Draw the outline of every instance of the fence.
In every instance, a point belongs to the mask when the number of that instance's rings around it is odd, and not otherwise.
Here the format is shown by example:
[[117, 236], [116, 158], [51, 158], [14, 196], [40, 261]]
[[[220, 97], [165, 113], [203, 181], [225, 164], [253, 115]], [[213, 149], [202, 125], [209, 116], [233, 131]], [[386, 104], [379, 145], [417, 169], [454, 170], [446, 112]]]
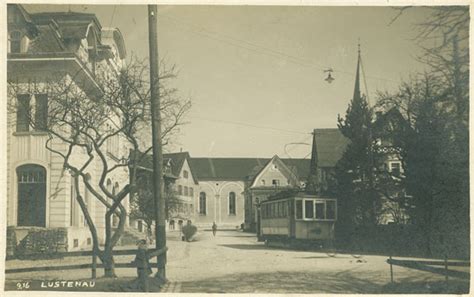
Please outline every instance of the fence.
[[[447, 256], [444, 260], [403, 260], [393, 259], [391, 255], [387, 261], [390, 266], [390, 271], [391, 283], [394, 283], [393, 265], [395, 265], [434, 273], [444, 275], [446, 284], [448, 283], [449, 277], [455, 277], [463, 279], [470, 279], [470, 273], [462, 271], [454, 270], [450, 270], [449, 267], [470, 267], [470, 262], [464, 261], [448, 261]], [[436, 267], [441, 266], [443, 267]]]
[[[84, 269], [91, 268], [92, 279], [96, 279], [96, 269], [105, 267], [103, 266], [105, 265], [96, 263], [96, 255], [91, 251], [76, 251], [72, 252], [59, 252], [55, 253], [55, 256], [60, 257], [73, 257], [88, 256], [92, 256], [92, 263], [88, 264], [61, 265], [57, 266], [39, 267], [14, 268], [5, 270], [6, 274], [26, 272], [44, 271], [65, 270]], [[113, 256], [126, 255], [134, 255], [138, 252], [136, 249], [129, 249], [125, 250], [119, 250], [113, 251]], [[132, 268], [136, 267], [136, 264], [128, 262], [130, 263], [114, 263], [114, 268]], [[160, 250], [152, 249], [147, 251], [154, 256], [158, 256], [166, 252], [168, 248], [166, 247]]]

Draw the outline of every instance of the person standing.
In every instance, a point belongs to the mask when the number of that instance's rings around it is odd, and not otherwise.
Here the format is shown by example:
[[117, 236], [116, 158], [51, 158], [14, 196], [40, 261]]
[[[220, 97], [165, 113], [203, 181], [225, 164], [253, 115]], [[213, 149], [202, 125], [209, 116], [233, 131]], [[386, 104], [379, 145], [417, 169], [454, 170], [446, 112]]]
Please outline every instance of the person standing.
[[148, 277], [152, 272], [151, 265], [149, 262], [149, 256], [147, 248], [147, 240], [141, 240], [137, 242], [138, 247], [136, 256], [133, 262], [137, 269], [137, 279], [138, 289], [139, 289], [145, 292], [149, 291]]
[[217, 228], [217, 226], [215, 222], [213, 222], [212, 228], [213, 236], [216, 236]]

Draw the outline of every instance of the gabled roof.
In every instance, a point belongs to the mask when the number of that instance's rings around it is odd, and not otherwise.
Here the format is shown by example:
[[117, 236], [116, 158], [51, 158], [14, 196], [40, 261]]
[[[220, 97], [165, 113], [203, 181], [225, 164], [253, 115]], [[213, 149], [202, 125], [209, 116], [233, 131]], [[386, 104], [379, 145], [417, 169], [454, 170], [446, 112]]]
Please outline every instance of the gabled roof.
[[172, 173], [178, 177], [180, 173], [184, 164], [185, 160], [190, 158], [190, 156], [188, 152], [180, 152], [178, 153], [171, 153], [163, 154], [163, 159], [170, 159], [171, 161], [171, 165]]
[[262, 167], [260, 171], [257, 172], [253, 178], [252, 185], [251, 187], [254, 188], [259, 186], [258, 180], [261, 175], [272, 163], [277, 164], [278, 164], [278, 170], [290, 180], [291, 179], [294, 183], [298, 184], [298, 177], [297, 173], [293, 168], [289, 168], [278, 156], [279, 155], [275, 155], [272, 159], [269, 160], [266, 165]]
[[341, 159], [346, 148], [349, 143], [349, 139], [342, 135], [339, 129], [335, 128], [330, 128], [326, 129], [314, 129], [316, 144], [318, 163], [318, 167], [335, 167], [337, 162]]
[[[191, 158], [190, 160], [193, 172], [194, 172], [198, 180], [246, 180], [253, 179], [271, 159], [269, 158]], [[306, 178], [309, 171], [309, 159], [280, 159], [284, 164], [300, 178]]]
[[57, 35], [54, 28], [51, 27], [51, 25], [42, 25], [37, 27], [39, 32], [38, 37], [33, 39], [30, 43], [28, 49], [28, 53], [35, 53], [56, 52], [61, 52], [65, 50], [65, 46], [64, 45]]

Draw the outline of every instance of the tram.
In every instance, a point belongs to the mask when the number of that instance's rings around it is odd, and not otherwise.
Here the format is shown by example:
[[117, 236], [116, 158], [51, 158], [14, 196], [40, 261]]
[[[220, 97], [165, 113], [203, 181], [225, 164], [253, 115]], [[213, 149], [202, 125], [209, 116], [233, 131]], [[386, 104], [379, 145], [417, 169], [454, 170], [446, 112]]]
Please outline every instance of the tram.
[[291, 247], [326, 247], [333, 243], [335, 236], [335, 225], [337, 218], [337, 199], [320, 197], [314, 195], [302, 194], [296, 194], [290, 197], [278, 198], [264, 201], [260, 203], [260, 239], [264, 240], [267, 245], [281, 245]]

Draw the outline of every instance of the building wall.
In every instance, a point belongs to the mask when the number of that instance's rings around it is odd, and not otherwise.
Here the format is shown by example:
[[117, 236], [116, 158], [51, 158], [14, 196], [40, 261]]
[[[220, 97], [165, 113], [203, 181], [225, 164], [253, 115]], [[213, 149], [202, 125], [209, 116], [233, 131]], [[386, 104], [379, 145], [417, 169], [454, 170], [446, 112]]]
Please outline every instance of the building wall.
[[[83, 215], [79, 205], [72, 195], [72, 183], [70, 174], [63, 169], [63, 157], [46, 149], [45, 145], [48, 138], [47, 133], [35, 131], [16, 132], [16, 119], [15, 98], [10, 94], [7, 99], [10, 105], [7, 117], [7, 177], [8, 181], [7, 186], [7, 226], [18, 226], [18, 181], [16, 170], [20, 165], [31, 164], [40, 165], [46, 169], [46, 228], [64, 227], [68, 229], [68, 250], [75, 250], [88, 247], [91, 241], [86, 240], [91, 237]], [[81, 180], [80, 189], [83, 198], [89, 200], [88, 208], [98, 231], [100, 242], [104, 242], [105, 230], [105, 206], [96, 199], [92, 194], [87, 192]], [[110, 176], [112, 186], [118, 183], [120, 189], [129, 182], [128, 167], [117, 168]], [[92, 183], [97, 185], [102, 166], [97, 157], [89, 166], [88, 172], [91, 176]], [[87, 158], [85, 152], [78, 150], [73, 152], [71, 159], [71, 164], [82, 164]], [[46, 80], [48, 73], [44, 73], [39, 77], [37, 72], [32, 72], [35, 76], [36, 87], [40, 90], [46, 86], [42, 80]], [[55, 151], [66, 152], [67, 145], [55, 138], [50, 145]], [[128, 155], [128, 149], [119, 142], [120, 151], [124, 156]], [[16, 87], [27, 89], [27, 83], [19, 82]], [[128, 196], [124, 201], [125, 208], [129, 209]], [[71, 82], [71, 78], [66, 74], [63, 79], [67, 82]]]
[[[199, 181], [199, 190], [196, 194], [194, 203], [195, 205], [195, 223], [198, 227], [205, 228], [210, 228], [215, 221], [219, 228], [235, 228], [244, 222], [245, 211], [244, 190], [244, 181]], [[206, 213], [201, 215], [200, 211], [199, 195], [202, 192], [206, 194]], [[235, 215], [229, 213], [229, 195], [231, 192], [235, 193]]]
[[260, 186], [264, 187], [273, 186], [273, 181], [278, 181], [278, 186], [285, 187], [291, 185], [292, 183], [289, 177], [283, 173], [280, 169], [280, 164], [274, 160], [272, 160], [263, 170], [256, 178], [254, 185], [256, 186]]
[[[170, 215], [170, 219], [174, 219], [175, 221], [181, 219], [184, 223], [186, 219], [193, 221], [195, 214], [195, 210], [194, 201], [198, 191], [198, 185], [194, 181], [190, 167], [186, 159], [185, 160], [178, 178], [175, 182], [173, 186], [178, 199], [179, 199], [179, 203], [176, 210]], [[187, 173], [187, 177], [185, 177], [185, 173]]]

